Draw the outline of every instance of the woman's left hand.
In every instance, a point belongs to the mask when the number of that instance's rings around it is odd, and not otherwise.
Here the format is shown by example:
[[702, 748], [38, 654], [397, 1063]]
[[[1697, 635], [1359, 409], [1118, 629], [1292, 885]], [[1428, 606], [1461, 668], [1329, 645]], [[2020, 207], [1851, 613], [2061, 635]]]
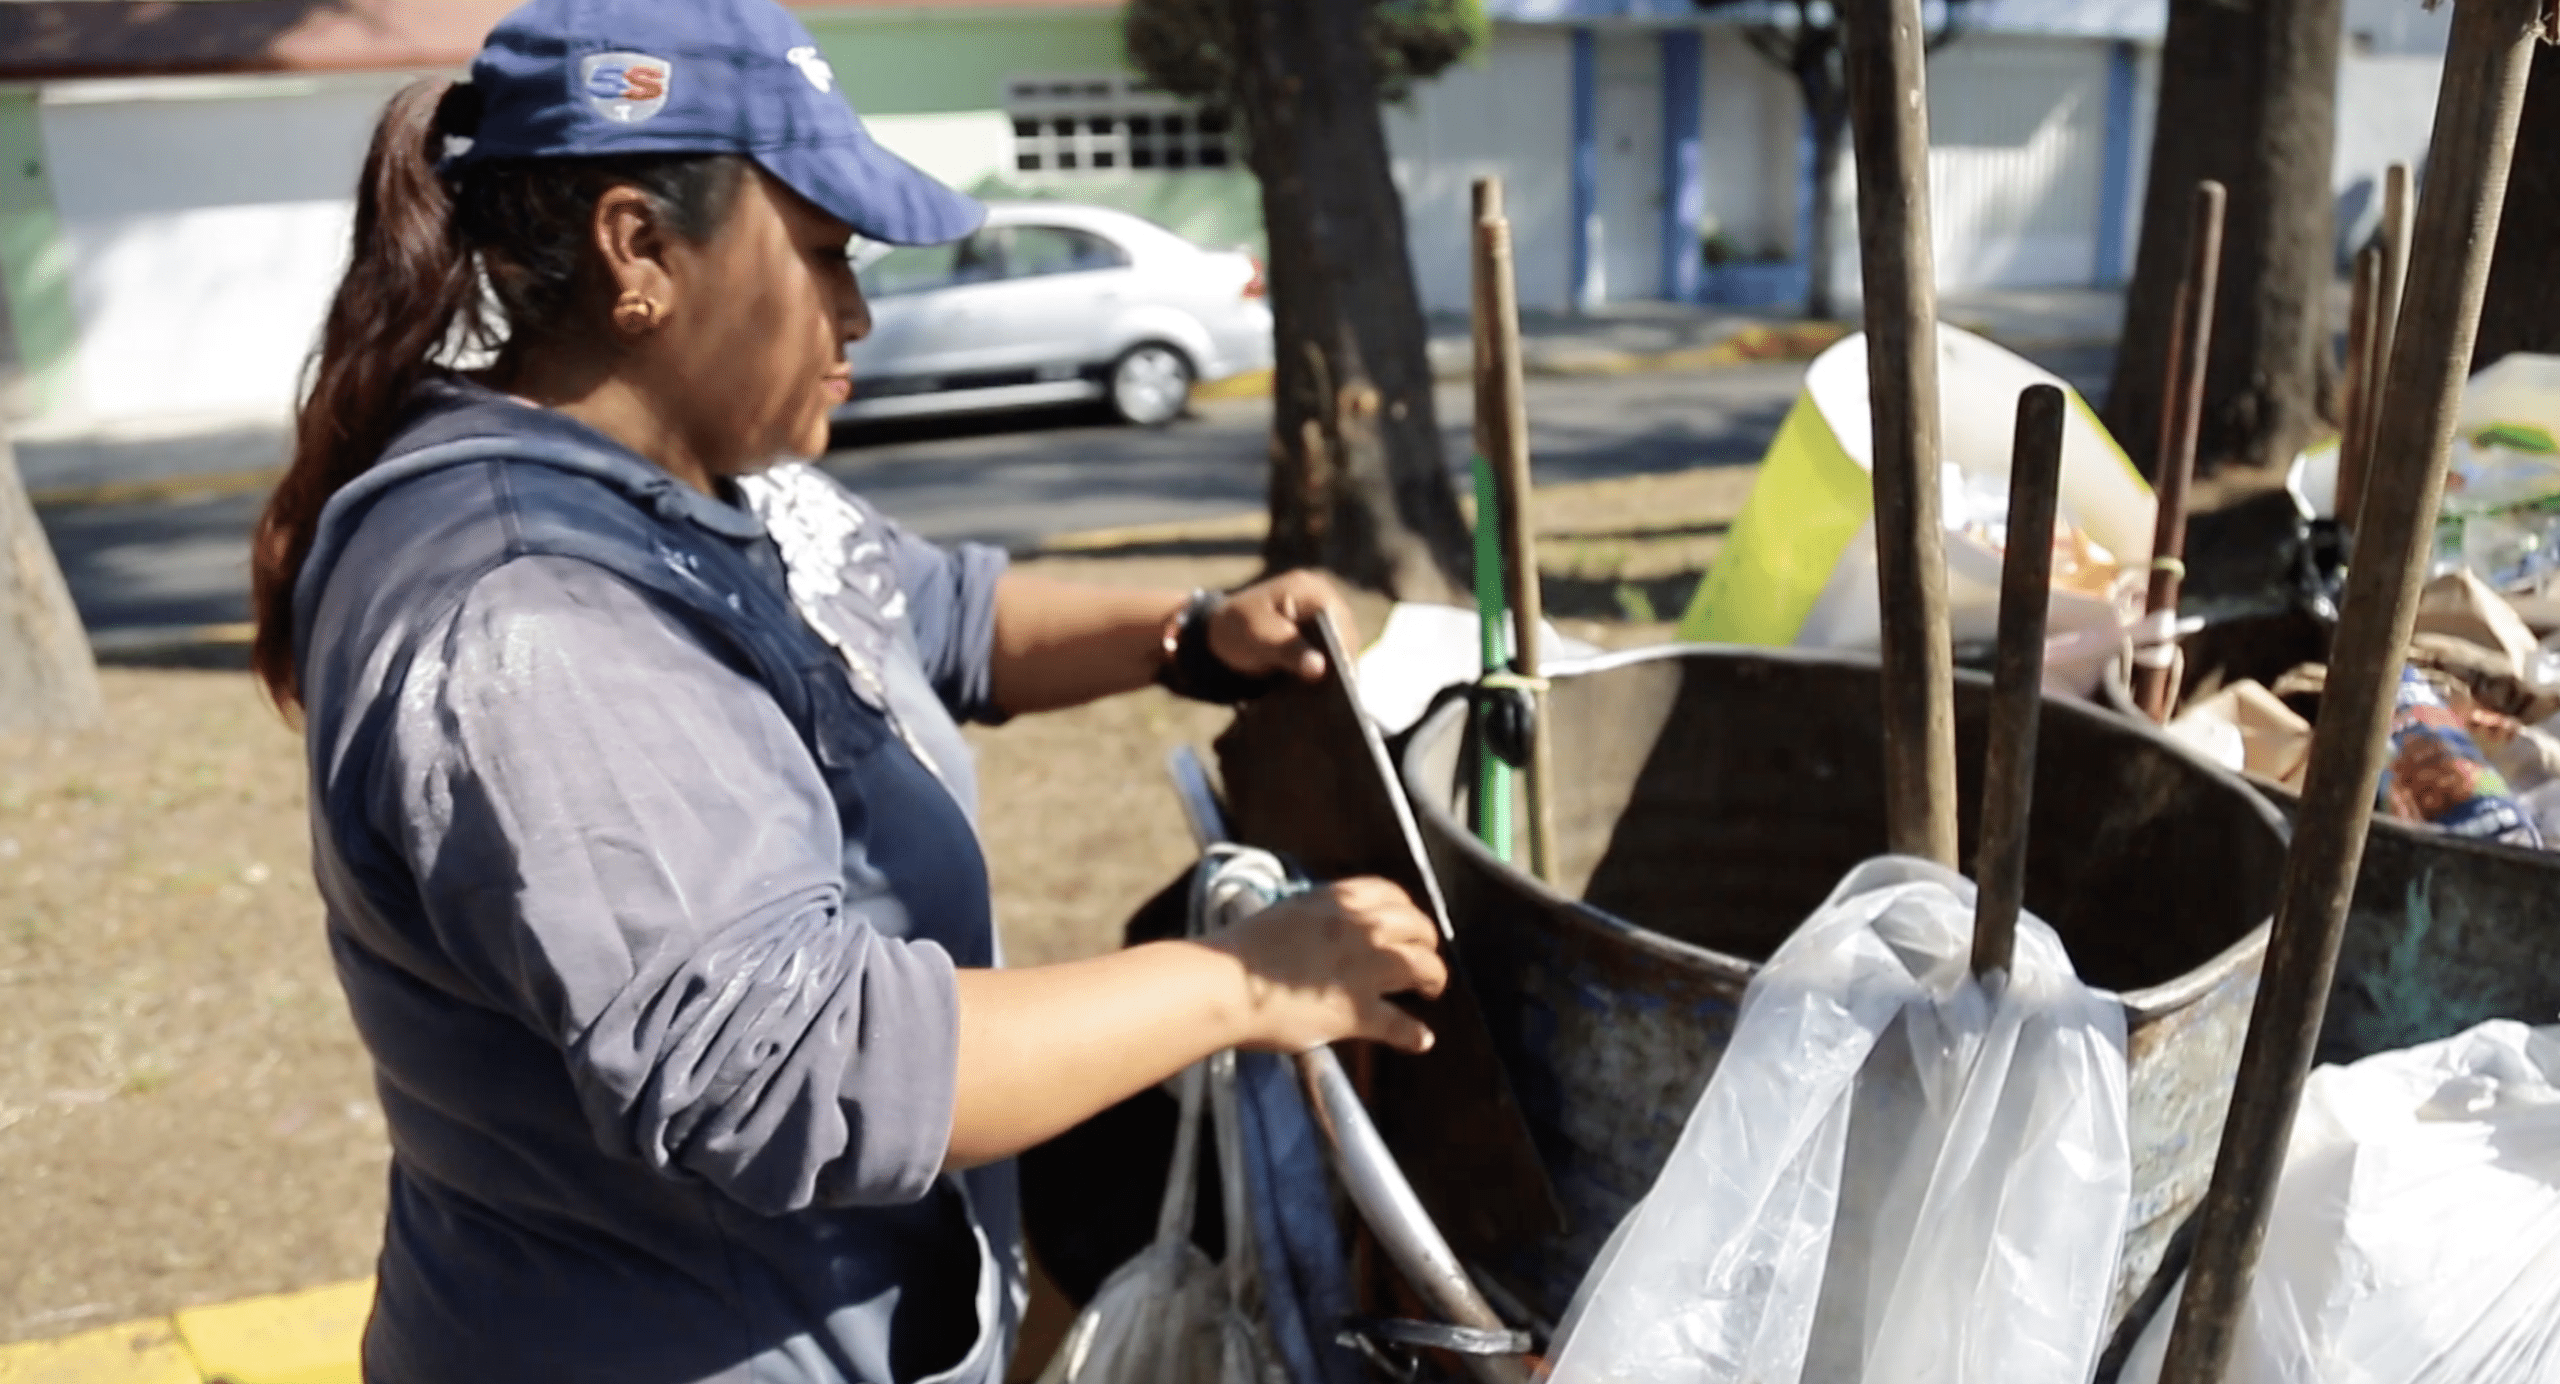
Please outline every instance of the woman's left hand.
[[1344, 648], [1355, 649], [1360, 645], [1356, 621], [1332, 579], [1314, 569], [1300, 569], [1272, 577], [1232, 593], [1209, 621], [1208, 640], [1211, 653], [1237, 673], [1252, 677], [1284, 672], [1309, 682], [1325, 674], [1325, 655], [1305, 639], [1300, 624], [1321, 611], [1330, 612]]

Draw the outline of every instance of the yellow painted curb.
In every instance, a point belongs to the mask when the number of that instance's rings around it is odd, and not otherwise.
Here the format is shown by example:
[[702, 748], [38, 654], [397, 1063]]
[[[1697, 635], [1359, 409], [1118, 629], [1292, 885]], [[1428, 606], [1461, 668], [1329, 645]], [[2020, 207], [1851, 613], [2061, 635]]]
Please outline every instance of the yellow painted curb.
[[1231, 400], [1269, 397], [1272, 389], [1273, 372], [1269, 367], [1245, 372], [1196, 385], [1192, 397], [1202, 400]]
[[149, 1319], [99, 1329], [64, 1338], [0, 1346], [0, 1384], [200, 1384], [201, 1375], [167, 1319]]
[[365, 1279], [315, 1289], [177, 1312], [176, 1327], [208, 1384], [360, 1384], [360, 1342], [374, 1294], [373, 1280]]
[[180, 475], [139, 480], [103, 482], [84, 486], [57, 487], [30, 492], [31, 503], [40, 506], [95, 506], [145, 503], [168, 504], [263, 492], [271, 488], [285, 475], [282, 467], [272, 466], [227, 472]]
[[1185, 542], [1252, 541], [1261, 539], [1268, 532], [1268, 513], [1257, 509], [1215, 517], [1083, 530], [1055, 535], [1041, 541], [1032, 551], [1033, 556], [1068, 555]]
[[93, 653], [103, 656], [125, 655], [202, 646], [246, 646], [254, 641], [255, 625], [249, 621], [188, 625], [112, 626], [88, 632]]
[[[1808, 360], [1853, 331], [1851, 326], [1831, 321], [1749, 325], [1716, 344], [1646, 352], [1599, 349], [1580, 351], [1530, 351], [1525, 372], [1534, 377], [1587, 377], [1726, 368], [1761, 362]], [[1274, 372], [1263, 368], [1195, 386], [1193, 398], [1203, 400], [1238, 400], [1270, 397]], [[1468, 374], [1462, 371], [1440, 376], [1445, 381], [1465, 380]]]
[[1850, 334], [1853, 329], [1847, 324], [1821, 320], [1773, 325], [1756, 325], [1744, 328], [1726, 340], [1697, 353], [1696, 365], [1712, 367], [1769, 361], [1809, 360]]

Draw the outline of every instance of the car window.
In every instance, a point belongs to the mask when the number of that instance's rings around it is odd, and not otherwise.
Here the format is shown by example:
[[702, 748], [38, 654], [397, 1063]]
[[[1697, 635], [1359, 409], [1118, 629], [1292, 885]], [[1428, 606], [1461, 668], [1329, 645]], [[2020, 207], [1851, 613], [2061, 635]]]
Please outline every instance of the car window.
[[983, 229], [961, 241], [941, 245], [897, 247], [860, 270], [860, 282], [867, 296], [883, 298], [993, 280], [1006, 277], [1008, 229]]
[[896, 247], [860, 270], [862, 288], [870, 297], [881, 298], [1009, 278], [1022, 278], [1128, 266], [1131, 261], [1126, 251], [1101, 235], [1071, 227], [1030, 225], [984, 228], [960, 242], [933, 246]]
[[956, 245], [952, 281], [956, 284], [979, 283], [1007, 277], [1009, 231], [1003, 228], [989, 228], [978, 231]]
[[1103, 237], [1082, 229], [1058, 226], [1026, 225], [1010, 228], [1005, 267], [1007, 277], [1027, 277], [1121, 267], [1131, 263], [1126, 251]]
[[926, 246], [895, 247], [859, 272], [859, 280], [865, 294], [877, 298], [917, 292], [945, 286], [953, 281], [957, 246], [953, 244]]

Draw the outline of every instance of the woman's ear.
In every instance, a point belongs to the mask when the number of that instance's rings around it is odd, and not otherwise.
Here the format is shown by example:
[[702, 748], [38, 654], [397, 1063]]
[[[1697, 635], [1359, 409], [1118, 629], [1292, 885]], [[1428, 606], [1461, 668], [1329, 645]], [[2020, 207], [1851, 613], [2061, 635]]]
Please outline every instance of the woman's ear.
[[673, 239], [653, 199], [637, 187], [619, 184], [598, 198], [593, 215], [593, 235], [613, 295], [615, 323], [627, 332], [654, 330], [676, 312], [676, 281], [668, 258]]

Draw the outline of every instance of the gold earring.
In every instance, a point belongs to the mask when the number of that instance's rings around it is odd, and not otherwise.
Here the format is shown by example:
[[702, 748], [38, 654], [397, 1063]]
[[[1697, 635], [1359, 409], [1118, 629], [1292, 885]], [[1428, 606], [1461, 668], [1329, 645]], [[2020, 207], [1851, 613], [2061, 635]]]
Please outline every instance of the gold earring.
[[629, 335], [644, 335], [654, 331], [660, 323], [661, 306], [655, 301], [644, 296], [637, 290], [629, 290], [622, 294], [612, 310], [613, 320], [618, 329]]

